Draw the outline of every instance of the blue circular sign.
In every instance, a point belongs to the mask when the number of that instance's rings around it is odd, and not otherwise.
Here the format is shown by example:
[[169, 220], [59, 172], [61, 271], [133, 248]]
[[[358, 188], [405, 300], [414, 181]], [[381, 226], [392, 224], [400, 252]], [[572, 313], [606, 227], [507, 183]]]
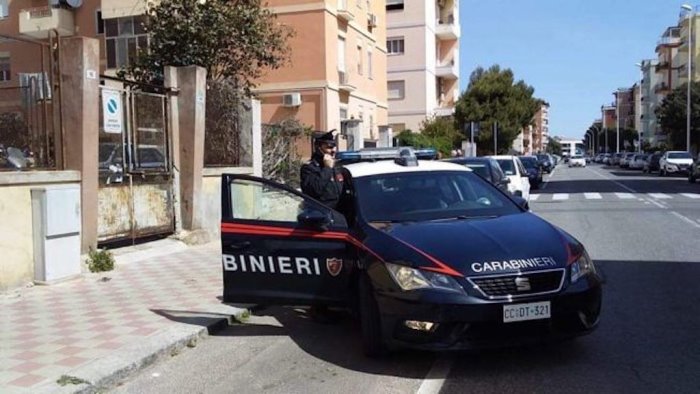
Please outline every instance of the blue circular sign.
[[118, 104], [117, 105], [117, 101], [114, 99], [112, 98], [108, 100], [107, 107], [109, 113], [114, 114], [116, 113]]

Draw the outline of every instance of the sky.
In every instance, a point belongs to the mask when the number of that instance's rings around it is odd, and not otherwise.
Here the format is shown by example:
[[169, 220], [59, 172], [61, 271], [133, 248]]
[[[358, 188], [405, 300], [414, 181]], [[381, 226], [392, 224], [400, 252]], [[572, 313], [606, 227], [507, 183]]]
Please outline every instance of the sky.
[[[635, 64], [644, 59], [656, 58], [655, 45], [666, 28], [677, 24], [683, 2], [672, 0], [461, 0], [459, 5], [461, 30], [460, 45], [460, 89], [466, 89], [471, 72], [478, 66], [488, 67], [494, 64], [513, 70], [516, 79], [522, 79], [535, 89], [535, 96], [550, 102], [550, 135], [581, 139], [593, 120], [601, 117], [600, 106], [614, 102], [612, 92], [620, 87], [630, 87], [641, 78], [640, 70]], [[700, 0], [688, 3], [694, 6], [700, 5]]]

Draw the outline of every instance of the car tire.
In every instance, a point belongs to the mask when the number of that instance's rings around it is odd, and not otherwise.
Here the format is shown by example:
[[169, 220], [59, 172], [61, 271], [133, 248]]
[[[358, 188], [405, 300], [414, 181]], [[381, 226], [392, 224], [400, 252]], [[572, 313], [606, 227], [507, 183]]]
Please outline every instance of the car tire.
[[375, 358], [383, 356], [387, 354], [387, 349], [382, 338], [381, 319], [376, 301], [370, 281], [366, 274], [361, 274], [359, 282], [359, 309], [361, 328], [363, 352], [368, 357]]
[[696, 182], [696, 178], [691, 174], [693, 173], [689, 173], [688, 179], [689, 183], [694, 183]]

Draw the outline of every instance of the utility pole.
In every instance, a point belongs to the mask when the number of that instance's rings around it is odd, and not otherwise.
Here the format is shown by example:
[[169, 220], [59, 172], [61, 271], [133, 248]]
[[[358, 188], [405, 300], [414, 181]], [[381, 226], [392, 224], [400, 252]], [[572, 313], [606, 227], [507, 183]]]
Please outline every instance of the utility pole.
[[616, 140], [616, 153], [619, 153], [620, 151], [619, 147], [620, 143], [620, 123], [619, 106], [619, 102], [620, 90], [619, 88], [616, 94], [616, 100], [615, 104], [616, 108], [616, 135], [617, 133]]
[[497, 143], [497, 121], [494, 121], [493, 129], [494, 139], [494, 155], [498, 155], [497, 148], [498, 144]]

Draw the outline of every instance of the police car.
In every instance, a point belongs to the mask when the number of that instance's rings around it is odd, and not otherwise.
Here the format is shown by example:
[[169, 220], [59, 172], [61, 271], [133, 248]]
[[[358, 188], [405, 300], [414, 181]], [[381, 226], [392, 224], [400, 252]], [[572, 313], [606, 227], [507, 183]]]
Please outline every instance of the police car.
[[349, 308], [358, 312], [365, 354], [375, 356], [400, 346], [432, 350], [474, 348], [571, 337], [589, 333], [598, 326], [602, 295], [601, 277], [582, 244], [562, 230], [529, 212], [525, 200], [508, 195], [459, 164], [419, 159], [425, 152], [402, 149], [398, 150], [343, 152], [339, 153], [345, 190], [336, 212], [296, 190], [265, 179], [242, 175], [223, 175], [221, 232], [224, 302], [240, 304], [282, 305], [324, 305]]

